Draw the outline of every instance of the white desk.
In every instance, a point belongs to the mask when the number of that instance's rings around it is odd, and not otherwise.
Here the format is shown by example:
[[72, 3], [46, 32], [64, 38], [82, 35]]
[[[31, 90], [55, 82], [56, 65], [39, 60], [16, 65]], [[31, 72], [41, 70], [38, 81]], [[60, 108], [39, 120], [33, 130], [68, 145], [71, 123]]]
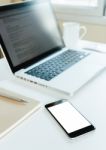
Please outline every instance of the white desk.
[[[16, 128], [6, 136], [2, 139], [0, 141], [0, 149], [3, 150], [102, 150], [106, 149], [106, 70], [104, 70], [101, 74], [90, 82], [85, 86], [70, 100], [76, 107], [80, 111], [95, 125], [96, 129], [95, 131], [79, 137], [73, 140], [69, 138], [56, 122], [45, 109], [44, 107], [42, 108], [28, 119]], [[34, 97], [39, 100], [44, 104], [54, 100], [58, 100], [58, 99], [63, 96], [55, 95], [54, 93], [54, 96], [47, 95], [47, 92], [40, 93], [37, 88], [29, 87], [32, 92]], [[11, 73], [6, 62], [5, 62], [4, 59], [0, 60], [0, 79], [3, 80], [1, 79], [13, 78]], [[25, 86], [27, 85], [22, 85]]]

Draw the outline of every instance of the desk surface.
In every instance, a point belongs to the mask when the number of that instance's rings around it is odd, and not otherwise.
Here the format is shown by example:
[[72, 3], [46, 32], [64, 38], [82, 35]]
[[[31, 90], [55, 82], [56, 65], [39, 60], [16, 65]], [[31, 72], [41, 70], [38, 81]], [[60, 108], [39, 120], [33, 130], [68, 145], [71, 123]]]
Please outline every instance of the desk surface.
[[[36, 150], [34, 149], [41, 150], [74, 150], [102, 150], [106, 149], [106, 95], [106, 70], [104, 70], [100, 75], [87, 84], [74, 95], [70, 100], [78, 110], [94, 124], [96, 128], [96, 130], [87, 134], [74, 139], [73, 140], [69, 138], [56, 122], [45, 109], [43, 106], [38, 112], [33, 115], [19, 126], [2, 139], [0, 141], [0, 149], [3, 150]], [[63, 95], [54, 94], [50, 94], [46, 91], [43, 91], [35, 87], [30, 87], [31, 92], [31, 96], [33, 92], [33, 94], [34, 98], [42, 102], [42, 104], [45, 104], [51, 101], [57, 100], [63, 97], [61, 96]], [[13, 76], [10, 71], [10, 70], [5, 60], [1, 58], [0, 63], [0, 80], [13, 78]], [[25, 86], [29, 88], [26, 84], [21, 86]]]

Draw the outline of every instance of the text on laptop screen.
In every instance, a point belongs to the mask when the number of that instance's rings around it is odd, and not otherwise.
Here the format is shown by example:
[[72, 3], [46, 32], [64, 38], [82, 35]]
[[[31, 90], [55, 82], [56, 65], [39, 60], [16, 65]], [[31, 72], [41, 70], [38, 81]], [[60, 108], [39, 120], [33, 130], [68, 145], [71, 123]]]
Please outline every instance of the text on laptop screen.
[[3, 11], [4, 12], [0, 12], [0, 33], [2, 37], [9, 55], [12, 62], [13, 66], [17, 66], [31, 59], [36, 58], [36, 57], [57, 47], [62, 47], [63, 45], [60, 34], [58, 30], [57, 26], [52, 10], [50, 6], [47, 2], [43, 3], [39, 3], [31, 5], [24, 5], [21, 7]]

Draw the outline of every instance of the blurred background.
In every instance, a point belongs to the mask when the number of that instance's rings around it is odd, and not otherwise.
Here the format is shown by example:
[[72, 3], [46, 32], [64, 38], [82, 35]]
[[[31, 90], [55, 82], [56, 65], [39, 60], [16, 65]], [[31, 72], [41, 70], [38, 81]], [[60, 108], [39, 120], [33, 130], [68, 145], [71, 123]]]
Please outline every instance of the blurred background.
[[[84, 40], [92, 41], [95, 42], [106, 43], [106, 0], [51, 0], [52, 3], [54, 7], [55, 12], [57, 16], [57, 19], [60, 25], [62, 32], [63, 26], [63, 22], [78, 22], [82, 25], [86, 26], [88, 31], [85, 37], [84, 36]], [[10, 3], [14, 3], [24, 1], [26, 0], [0, 0], [0, 5], [6, 5]], [[0, 58], [2, 57], [2, 53], [0, 51]]]

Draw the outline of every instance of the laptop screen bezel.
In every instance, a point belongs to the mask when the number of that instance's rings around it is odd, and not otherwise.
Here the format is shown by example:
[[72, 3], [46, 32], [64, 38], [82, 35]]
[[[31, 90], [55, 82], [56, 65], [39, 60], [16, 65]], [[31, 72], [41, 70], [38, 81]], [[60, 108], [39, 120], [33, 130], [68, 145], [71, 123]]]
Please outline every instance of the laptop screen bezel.
[[[54, 53], [61, 50], [64, 46], [65, 48], [64, 42], [62, 38], [62, 37], [58, 23], [57, 22], [57, 27], [60, 33], [61, 40], [62, 42], [62, 46], [58, 47], [54, 47], [53, 49], [50, 49], [41, 55], [38, 56], [26, 61], [26, 62], [20, 64], [16, 66], [14, 66], [10, 57], [7, 49], [3, 40], [2, 36], [0, 34], [0, 43], [2, 47], [4, 53], [6, 57], [12, 71], [14, 73], [19, 70], [25, 68], [26, 68], [31, 65], [39, 61], [44, 58], [45, 58]], [[0, 7], [0, 12], [1, 12], [13, 9], [18, 8], [24, 7], [29, 5], [33, 5], [35, 4], [36, 6], [36, 3], [40, 3], [40, 0], [39, 2], [37, 1], [38, 2], [31, 1], [27, 1], [25, 2], [17, 3], [1, 6]], [[45, 0], [44, 2], [43, 0], [43, 4], [45, 2], [49, 2]], [[52, 10], [52, 7], [51, 8]]]

